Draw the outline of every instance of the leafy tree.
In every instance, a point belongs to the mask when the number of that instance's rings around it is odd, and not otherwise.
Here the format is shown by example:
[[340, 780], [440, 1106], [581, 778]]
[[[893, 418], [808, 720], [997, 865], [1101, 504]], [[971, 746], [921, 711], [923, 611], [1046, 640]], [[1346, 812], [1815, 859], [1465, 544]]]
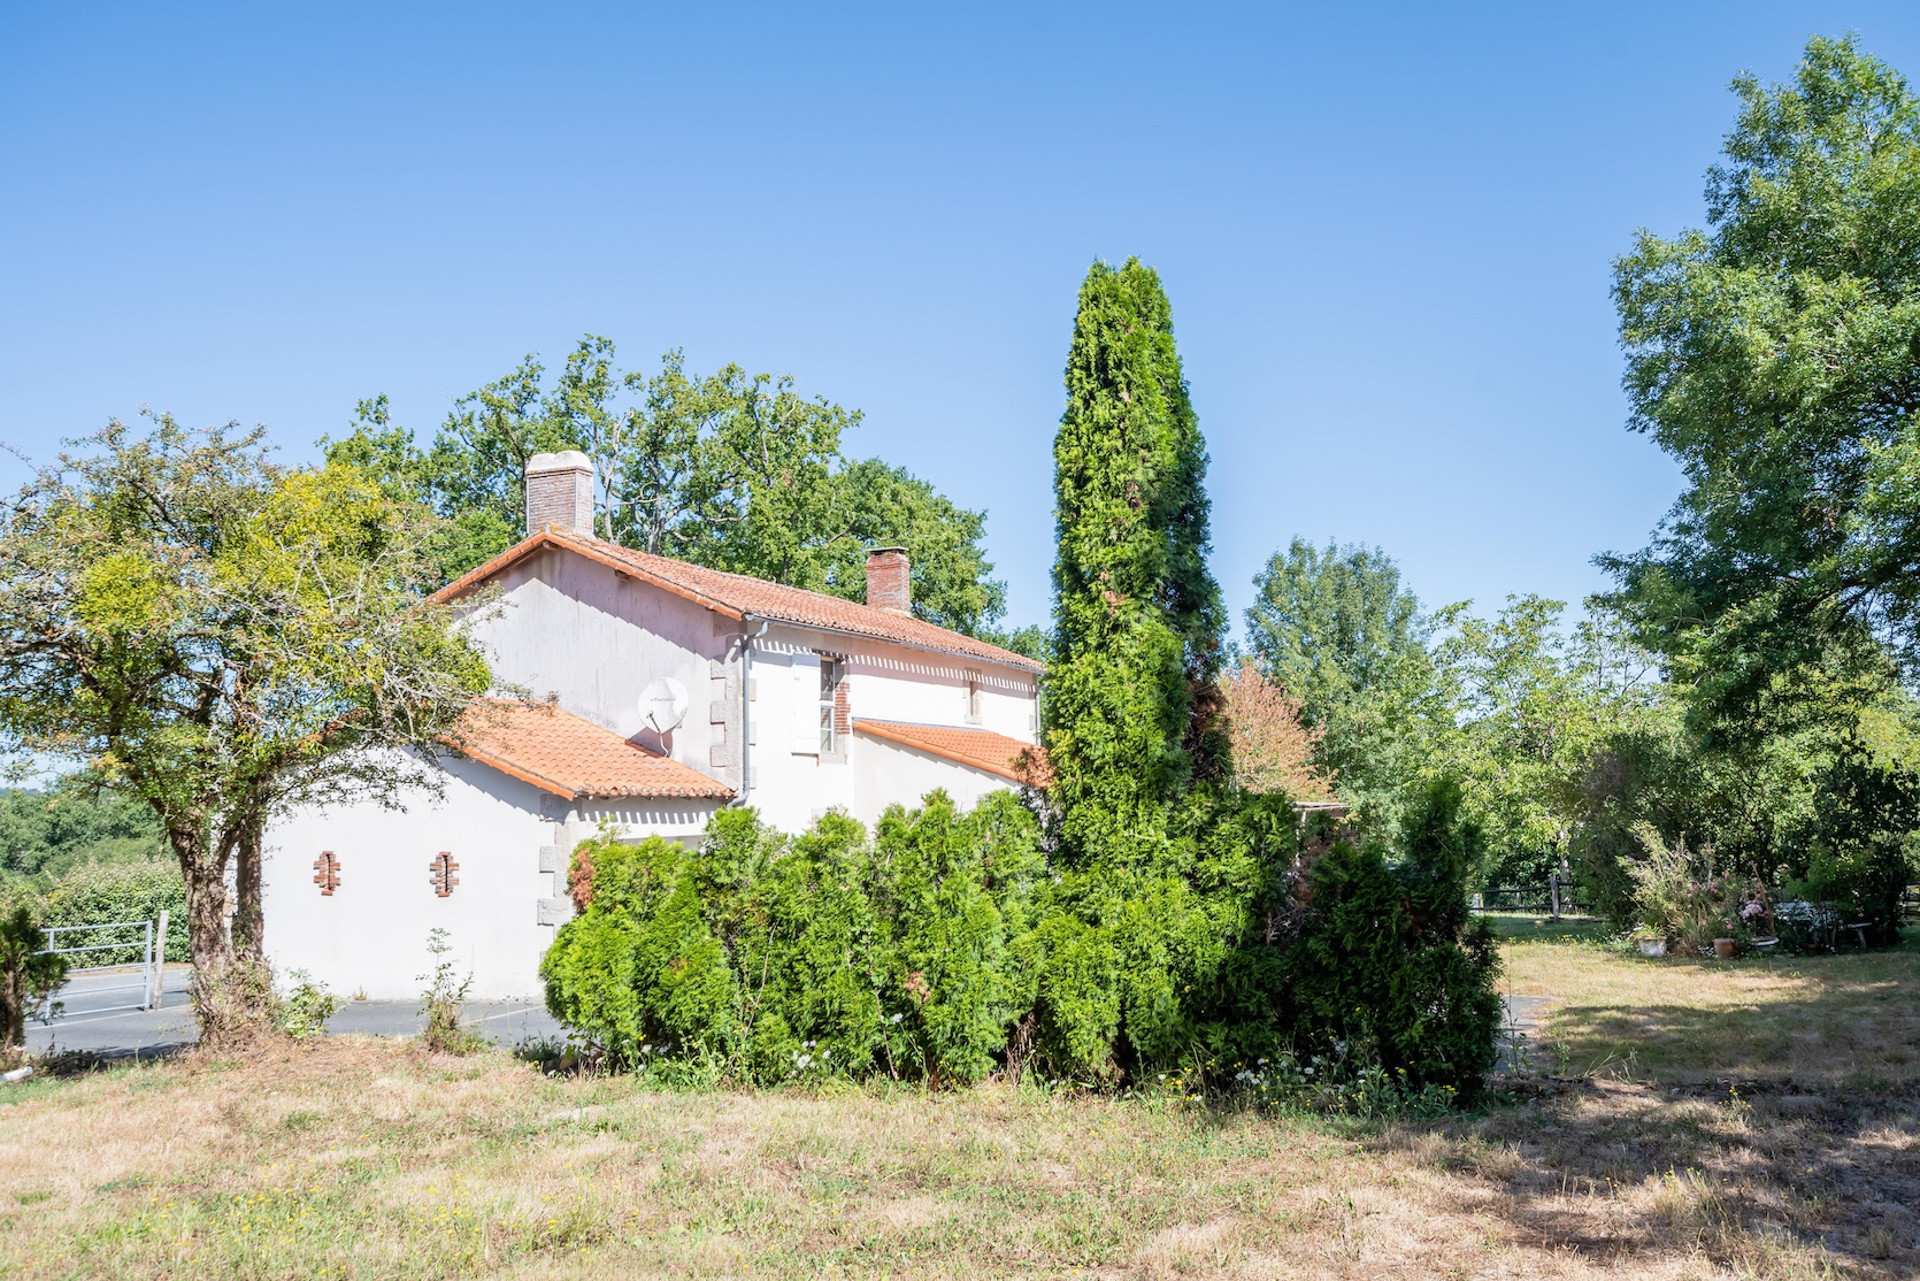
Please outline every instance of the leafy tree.
[[1425, 764], [1436, 731], [1447, 719], [1451, 695], [1440, 684], [1429, 646], [1436, 625], [1402, 584], [1399, 569], [1380, 549], [1330, 543], [1323, 549], [1296, 537], [1285, 552], [1276, 552], [1255, 581], [1257, 598], [1246, 614], [1248, 643], [1266, 678], [1300, 700], [1304, 724], [1319, 733], [1313, 764], [1339, 781], [1340, 793], [1364, 824], [1389, 829], [1397, 819], [1407, 786]]
[[[504, 501], [475, 501], [465, 461], [445, 450], [426, 455], [415, 447], [411, 431], [391, 423], [388, 400], [384, 395], [358, 403], [353, 431], [338, 442], [324, 437], [318, 442], [329, 465], [350, 466], [376, 481], [390, 500], [422, 504], [443, 518], [432, 532], [430, 546], [437, 580], [447, 582], [491, 558], [517, 541], [524, 523], [524, 510], [509, 510]], [[442, 467], [460, 461], [461, 467], [443, 475]]]
[[1204, 561], [1208, 535], [1204, 448], [1174, 343], [1170, 308], [1156, 273], [1131, 259], [1121, 268], [1095, 262], [1082, 287], [1066, 372], [1068, 402], [1056, 439], [1057, 619], [1045, 714], [1045, 740], [1055, 777], [1050, 793], [1061, 876], [1052, 911], [1040, 926], [1048, 958], [1040, 978], [1041, 1024], [1057, 1065], [1078, 1076], [1108, 1073], [1116, 1045], [1141, 1059], [1171, 1054], [1179, 1033], [1184, 974], [1221, 936], [1194, 884], [1197, 835], [1183, 806], [1196, 780], [1224, 779], [1231, 765], [1214, 679], [1220, 659], [1221, 603]]
[[167, 856], [152, 810], [131, 797], [100, 787], [98, 777], [84, 771], [62, 777], [46, 790], [10, 789], [0, 794], [0, 869], [17, 874], [56, 876], [83, 864], [140, 861]]
[[1309, 728], [1303, 723], [1301, 704], [1282, 687], [1267, 681], [1253, 661], [1244, 658], [1221, 684], [1224, 715], [1229, 723], [1236, 782], [1247, 791], [1279, 794], [1298, 801], [1332, 800], [1334, 783], [1313, 764], [1314, 751], [1324, 731]]
[[1710, 233], [1692, 229], [1669, 241], [1642, 230], [1633, 251], [1615, 263], [1615, 288], [1634, 429], [1648, 434], [1683, 466], [1688, 486], [1647, 550], [1599, 559], [1622, 582], [1617, 604], [1630, 611], [1708, 720], [1776, 694], [1781, 672], [1831, 665], [1840, 648], [1875, 664], [1874, 632], [1893, 639], [1911, 661], [1920, 635], [1920, 428], [1916, 428], [1916, 352], [1920, 352], [1920, 257], [1913, 252], [1913, 228], [1920, 223], [1920, 107], [1904, 77], [1848, 40], [1810, 40], [1791, 83], [1767, 86], [1748, 74], [1734, 80], [1742, 111], [1705, 188]]
[[862, 417], [827, 400], [799, 396], [790, 377], [751, 374], [731, 363], [710, 376], [688, 374], [680, 351], [666, 353], [659, 374], [621, 373], [610, 341], [590, 334], [572, 352], [550, 387], [536, 357], [458, 402], [428, 451], [416, 448], [411, 433], [389, 425], [384, 397], [362, 404], [354, 431], [340, 441], [322, 440], [329, 460], [353, 463], [379, 477], [392, 494], [424, 503], [448, 520], [441, 553], [443, 573], [453, 577], [516, 542], [524, 519], [524, 464], [536, 452], [580, 448], [594, 461], [596, 533], [640, 550], [857, 600], [864, 599], [866, 551], [877, 544], [908, 548], [916, 616], [969, 634], [984, 632], [1005, 612], [1005, 590], [983, 553], [984, 513], [961, 509], [922, 480], [876, 460], [851, 461], [841, 453], [841, 436]]
[[1461, 784], [1464, 812], [1485, 837], [1486, 864], [1473, 870], [1484, 882], [1539, 884], [1569, 851], [1581, 788], [1594, 758], [1612, 738], [1658, 722], [1670, 700], [1652, 656], [1634, 646], [1606, 616], [1591, 617], [1570, 633], [1563, 626], [1564, 604], [1532, 595], [1509, 597], [1507, 606], [1491, 621], [1459, 614], [1453, 632], [1436, 647], [1436, 662], [1446, 687], [1457, 692], [1452, 726], [1441, 733], [1434, 761]]
[[1805, 876], [1812, 897], [1839, 902], [1850, 919], [1866, 922], [1876, 944], [1899, 943], [1903, 896], [1909, 884], [1920, 874], [1920, 858], [1916, 858], [1915, 833], [1920, 827], [1920, 772], [1879, 761], [1859, 745], [1837, 755], [1821, 780], [1812, 824], [1805, 835], [1810, 854]]
[[393, 797], [411, 782], [431, 785], [431, 775], [398, 748], [428, 749], [490, 681], [486, 666], [445, 608], [428, 604], [431, 520], [420, 507], [393, 501], [357, 470], [285, 471], [268, 462], [259, 431], [189, 433], [162, 415], [142, 439], [116, 421], [90, 440], [99, 453], [62, 459], [19, 491], [0, 525], [0, 730], [14, 745], [89, 762], [105, 782], [150, 806], [186, 879], [196, 1007], [206, 1045], [245, 1041], [263, 1027], [272, 995], [264, 961], [260, 887], [262, 833], [282, 806]]
[[902, 545], [908, 549], [914, 615], [937, 625], [974, 635], [986, 635], [1005, 611], [1005, 583], [986, 576], [992, 568], [982, 560], [980, 543], [985, 533], [985, 513], [963, 509], [908, 472], [873, 459], [846, 464], [836, 476], [841, 514], [841, 528], [819, 546], [817, 577], [795, 584], [862, 601], [865, 593], [865, 562], [869, 547]]
[[1572, 852], [1606, 914], [1623, 924], [1631, 914], [1632, 868], [1645, 854], [1637, 829], [1650, 826], [1665, 847], [1710, 848], [1717, 865], [1779, 886], [1810, 874], [1809, 854], [1826, 842], [1817, 813], [1842, 761], [1861, 757], [1880, 770], [1910, 769], [1920, 758], [1920, 709], [1895, 680], [1888, 660], [1871, 679], [1849, 658], [1782, 671], [1743, 705], [1692, 704], [1689, 689], [1672, 681], [1608, 725], [1568, 797]]

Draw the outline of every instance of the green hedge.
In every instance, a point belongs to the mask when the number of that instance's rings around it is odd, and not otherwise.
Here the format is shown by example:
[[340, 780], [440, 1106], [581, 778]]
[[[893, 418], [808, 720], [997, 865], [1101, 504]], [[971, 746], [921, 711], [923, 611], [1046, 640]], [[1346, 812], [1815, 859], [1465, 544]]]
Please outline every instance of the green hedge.
[[[144, 862], [80, 866], [56, 880], [38, 904], [38, 916], [43, 926], [66, 926], [156, 919], [161, 909], [170, 912], [166, 957], [174, 962], [190, 960], [185, 887], [177, 865], [152, 859]], [[108, 953], [96, 953], [74, 958], [75, 966], [127, 963], [139, 960], [139, 949], [131, 947]], [[83, 934], [61, 935], [58, 940], [61, 946], [116, 941], [127, 936], [125, 931], [95, 936]]]
[[1442, 784], [1432, 790], [1403, 850], [1353, 846], [1326, 832], [1301, 845], [1292, 808], [1279, 798], [1241, 797], [1183, 838], [1197, 843], [1193, 877], [1143, 875], [1124, 885], [1086, 886], [1050, 870], [1039, 823], [1012, 793], [993, 794], [964, 816], [941, 791], [916, 810], [890, 809], [871, 835], [845, 815], [830, 814], [797, 839], [772, 832], [748, 809], [720, 812], [697, 850], [656, 837], [629, 845], [604, 834], [576, 849], [571, 880], [583, 910], [560, 930], [542, 965], [549, 1011], [620, 1064], [693, 1059], [739, 1079], [767, 1084], [880, 1074], [937, 1085], [973, 1082], [996, 1070], [1036, 1065], [1060, 1078], [1114, 1082], [1177, 1070], [1185, 1080], [1220, 1083], [1259, 1058], [1323, 1059], [1342, 1071], [1384, 1070], [1417, 1091], [1434, 1085], [1471, 1096], [1492, 1064], [1499, 1009], [1493, 936], [1466, 908], [1474, 835], [1458, 822], [1458, 789]]

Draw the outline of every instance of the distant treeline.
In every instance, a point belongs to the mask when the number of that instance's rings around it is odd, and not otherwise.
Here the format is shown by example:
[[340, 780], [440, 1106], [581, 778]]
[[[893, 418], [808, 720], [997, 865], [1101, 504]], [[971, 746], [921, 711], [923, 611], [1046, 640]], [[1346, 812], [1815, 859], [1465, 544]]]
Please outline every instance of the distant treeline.
[[15, 788], [0, 790], [0, 870], [12, 878], [55, 879], [81, 866], [170, 861], [152, 811], [141, 802], [93, 786], [84, 776], [69, 776], [44, 789]]

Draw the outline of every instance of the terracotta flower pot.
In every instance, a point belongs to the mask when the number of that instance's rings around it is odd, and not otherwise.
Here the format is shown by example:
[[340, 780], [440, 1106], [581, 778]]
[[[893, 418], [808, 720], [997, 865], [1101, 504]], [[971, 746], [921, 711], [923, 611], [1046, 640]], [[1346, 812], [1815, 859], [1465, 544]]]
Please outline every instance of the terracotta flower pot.
[[1736, 944], [1734, 939], [1728, 938], [1718, 938], [1713, 941], [1714, 945], [1714, 953], [1716, 957], [1724, 959], [1731, 958], [1735, 955]]

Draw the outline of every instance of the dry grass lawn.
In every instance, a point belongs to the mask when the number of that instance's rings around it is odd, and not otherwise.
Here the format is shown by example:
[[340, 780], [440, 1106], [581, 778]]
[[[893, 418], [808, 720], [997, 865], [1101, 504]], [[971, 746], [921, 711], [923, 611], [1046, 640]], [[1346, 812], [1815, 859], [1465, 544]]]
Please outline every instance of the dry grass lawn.
[[[1513, 990], [1564, 997], [1544, 1036], [1585, 1080], [1537, 1083], [1532, 1100], [1441, 1123], [1378, 1127], [1210, 1110], [1185, 1101], [1066, 1096], [994, 1086], [930, 1099], [910, 1094], [675, 1094], [647, 1090], [633, 1079], [551, 1079], [504, 1054], [435, 1059], [410, 1044], [337, 1037], [236, 1065], [191, 1058], [0, 1091], [0, 1277], [914, 1277], [1893, 1277], [1920, 1274], [1920, 1095], [1915, 1079], [1913, 954], [1748, 969], [1679, 962], [1648, 966], [1574, 942], [1531, 942], [1510, 947]], [[1835, 1011], [1847, 1011], [1840, 1050], [1821, 1038]]]

